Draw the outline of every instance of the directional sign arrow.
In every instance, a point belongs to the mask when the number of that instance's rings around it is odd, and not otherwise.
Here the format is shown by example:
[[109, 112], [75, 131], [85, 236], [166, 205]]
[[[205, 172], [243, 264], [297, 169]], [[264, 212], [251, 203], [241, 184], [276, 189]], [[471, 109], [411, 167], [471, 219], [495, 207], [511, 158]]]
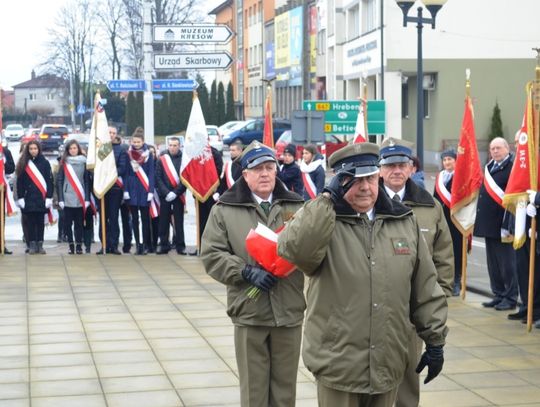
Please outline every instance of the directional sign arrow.
[[135, 80], [111, 80], [107, 82], [107, 86], [110, 91], [113, 92], [136, 91], [145, 91], [145, 81], [137, 79]]
[[154, 54], [154, 66], [155, 70], [166, 71], [193, 69], [201, 70], [201, 69], [224, 70], [229, 68], [233, 61], [231, 55], [225, 51], [217, 51], [215, 52], [199, 52], [176, 54]]
[[166, 91], [192, 91], [198, 87], [198, 83], [193, 79], [164, 79], [160, 80], [152, 80], [152, 90], [161, 92]]
[[155, 25], [153, 28], [153, 34], [154, 42], [196, 43], [219, 43], [224, 44], [230, 41], [235, 33], [226, 25], [212, 24], [184, 24], [182, 25]]

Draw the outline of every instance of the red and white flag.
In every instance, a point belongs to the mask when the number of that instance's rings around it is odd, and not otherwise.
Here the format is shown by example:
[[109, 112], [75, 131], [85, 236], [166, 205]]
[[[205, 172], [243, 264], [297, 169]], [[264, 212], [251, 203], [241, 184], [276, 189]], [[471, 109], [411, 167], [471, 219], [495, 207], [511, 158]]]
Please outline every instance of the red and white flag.
[[503, 206], [515, 214], [515, 226], [513, 246], [516, 250], [523, 246], [526, 240], [526, 208], [529, 198], [527, 190], [539, 190], [538, 186], [537, 163], [536, 155], [537, 151], [535, 144], [533, 126], [533, 117], [532, 86], [528, 83], [527, 90], [527, 100], [523, 119], [521, 127], [517, 135], [516, 155], [502, 201]]
[[264, 121], [263, 140], [263, 144], [273, 149], [274, 149], [273, 125], [272, 120], [272, 109], [271, 96], [270, 90], [266, 98], [265, 105], [265, 116]]
[[361, 143], [366, 142], [368, 138], [367, 135], [366, 111], [367, 109], [365, 100], [361, 100], [359, 106], [359, 110], [356, 123], [355, 130], [355, 138], [353, 143]]
[[464, 236], [470, 235], [474, 227], [479, 190], [482, 184], [482, 174], [475, 135], [473, 107], [471, 98], [467, 95], [465, 101], [465, 107], [461, 130], [460, 138], [457, 151], [457, 155], [451, 192], [451, 214], [452, 220], [456, 226]]
[[219, 178], [211, 149], [208, 143], [208, 136], [204, 118], [199, 99], [195, 94], [185, 137], [185, 142], [180, 172], [182, 182], [200, 202], [205, 202], [214, 192], [217, 188], [219, 183]]

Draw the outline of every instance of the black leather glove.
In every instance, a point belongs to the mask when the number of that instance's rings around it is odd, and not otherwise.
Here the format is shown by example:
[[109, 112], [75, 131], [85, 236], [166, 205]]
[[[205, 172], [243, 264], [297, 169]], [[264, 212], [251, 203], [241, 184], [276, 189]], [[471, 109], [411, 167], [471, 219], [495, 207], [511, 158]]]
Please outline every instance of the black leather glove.
[[253, 285], [258, 288], [264, 291], [268, 291], [274, 286], [277, 281], [276, 277], [262, 268], [257, 266], [246, 265], [242, 271], [242, 276], [245, 280]]
[[345, 176], [344, 174], [338, 174], [331, 178], [331, 179], [327, 186], [324, 187], [323, 192], [329, 193], [332, 200], [335, 205], [339, 200], [341, 200], [346, 193], [352, 185], [352, 181], [354, 181], [354, 178], [350, 181], [344, 184], [343, 185], [343, 180]]
[[422, 356], [420, 361], [416, 369], [416, 373], [420, 373], [428, 365], [428, 373], [424, 381], [424, 385], [428, 383], [436, 377], [438, 376], [442, 369], [444, 361], [444, 357], [443, 346], [441, 345], [436, 346], [432, 345], [426, 345], [426, 349]]

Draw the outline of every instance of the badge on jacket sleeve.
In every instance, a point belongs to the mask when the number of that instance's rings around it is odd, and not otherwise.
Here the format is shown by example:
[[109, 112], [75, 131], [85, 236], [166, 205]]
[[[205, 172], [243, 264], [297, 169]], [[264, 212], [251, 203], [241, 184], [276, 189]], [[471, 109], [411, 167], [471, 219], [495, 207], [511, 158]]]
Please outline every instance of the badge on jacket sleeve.
[[408, 242], [406, 238], [391, 238], [394, 250], [394, 254], [397, 255], [408, 255], [410, 254], [410, 250]]

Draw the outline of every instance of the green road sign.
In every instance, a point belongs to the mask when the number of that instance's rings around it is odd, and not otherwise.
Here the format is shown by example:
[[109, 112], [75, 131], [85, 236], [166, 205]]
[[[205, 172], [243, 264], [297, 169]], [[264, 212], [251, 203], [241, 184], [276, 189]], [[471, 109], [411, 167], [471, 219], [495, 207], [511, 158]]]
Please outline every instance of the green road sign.
[[[305, 100], [303, 103], [303, 110], [312, 111], [325, 111], [325, 133], [334, 134], [354, 134], [359, 106], [359, 101], [335, 101], [313, 100]], [[385, 134], [386, 127], [385, 124], [385, 101], [375, 100], [369, 100], [367, 104], [367, 122], [369, 134]]]

